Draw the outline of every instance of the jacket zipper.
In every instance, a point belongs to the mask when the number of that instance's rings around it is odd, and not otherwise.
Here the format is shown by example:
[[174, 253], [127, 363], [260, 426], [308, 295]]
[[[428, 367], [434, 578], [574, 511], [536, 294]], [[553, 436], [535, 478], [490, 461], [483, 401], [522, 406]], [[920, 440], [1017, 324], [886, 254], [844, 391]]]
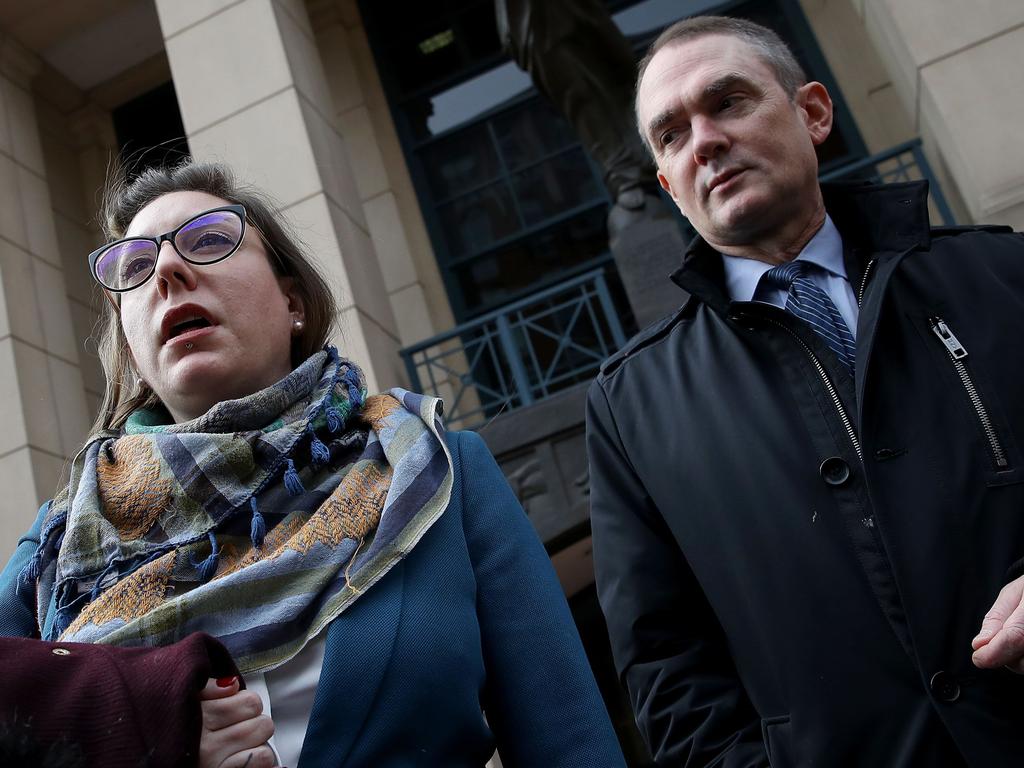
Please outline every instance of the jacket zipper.
[[780, 327], [792, 336], [804, 350], [812, 362], [830, 397], [838, 413], [859, 460], [863, 463], [863, 457], [860, 443], [851, 420], [844, 407], [836, 389], [819, 359], [808, 345], [791, 329], [784, 324], [771, 318], [764, 318], [770, 322]]
[[864, 295], [872, 268], [878, 259], [870, 259], [865, 268], [857, 296], [857, 303], [859, 307], [862, 304]]
[[997, 436], [989, 416], [964, 362], [969, 353], [956, 337], [942, 318], [933, 316], [930, 321], [932, 331], [947, 350], [956, 371], [971, 402], [988, 442], [991, 455], [997, 468], [1003, 469], [1009, 466], [1005, 451]]

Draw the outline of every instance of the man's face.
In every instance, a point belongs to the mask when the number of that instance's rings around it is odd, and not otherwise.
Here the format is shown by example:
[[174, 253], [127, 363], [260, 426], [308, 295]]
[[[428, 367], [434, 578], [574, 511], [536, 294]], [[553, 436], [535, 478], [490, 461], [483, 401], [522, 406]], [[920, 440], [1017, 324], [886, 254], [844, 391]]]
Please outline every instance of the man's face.
[[710, 35], [666, 46], [651, 61], [640, 84], [637, 101], [638, 118], [656, 158], [659, 181], [697, 231], [712, 245], [751, 245], [778, 234], [795, 220], [811, 216], [820, 204], [815, 146], [825, 140], [831, 127], [831, 103], [823, 86], [816, 82], [804, 85], [791, 100], [753, 47], [739, 38], [723, 35]]

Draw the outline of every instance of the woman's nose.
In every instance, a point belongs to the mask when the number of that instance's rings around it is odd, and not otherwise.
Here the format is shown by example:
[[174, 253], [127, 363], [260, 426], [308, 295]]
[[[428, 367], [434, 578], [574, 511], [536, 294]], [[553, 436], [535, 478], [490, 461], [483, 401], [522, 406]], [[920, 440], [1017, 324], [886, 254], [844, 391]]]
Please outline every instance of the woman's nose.
[[196, 272], [194, 266], [183, 259], [169, 240], [162, 242], [159, 248], [155, 268], [157, 286], [162, 295], [166, 295], [171, 289], [172, 284], [192, 291], [196, 286]]

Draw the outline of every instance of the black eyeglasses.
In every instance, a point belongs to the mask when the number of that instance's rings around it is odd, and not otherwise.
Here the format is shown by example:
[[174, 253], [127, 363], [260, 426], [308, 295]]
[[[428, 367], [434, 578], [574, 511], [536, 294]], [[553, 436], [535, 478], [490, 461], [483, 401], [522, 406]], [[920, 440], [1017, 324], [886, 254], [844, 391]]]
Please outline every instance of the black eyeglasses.
[[214, 264], [231, 256], [241, 244], [245, 230], [246, 213], [243, 205], [230, 205], [201, 212], [171, 231], [155, 237], [129, 237], [110, 243], [92, 252], [89, 256], [90, 269], [95, 279], [107, 290], [115, 292], [129, 291], [145, 283], [154, 274], [161, 245], [168, 240], [180, 257], [191, 264], [202, 265]]

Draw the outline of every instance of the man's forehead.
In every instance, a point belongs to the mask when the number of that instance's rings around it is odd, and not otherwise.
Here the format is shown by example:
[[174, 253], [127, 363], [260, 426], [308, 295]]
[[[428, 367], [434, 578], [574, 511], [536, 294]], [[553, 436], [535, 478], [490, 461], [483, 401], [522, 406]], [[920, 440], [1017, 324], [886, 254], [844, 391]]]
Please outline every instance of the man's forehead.
[[652, 59], [640, 83], [638, 103], [644, 116], [650, 116], [649, 103], [699, 97], [704, 88], [722, 78], [741, 78], [757, 81], [774, 76], [755, 48], [745, 41], [734, 36], [716, 34], [670, 43], [658, 51]]

